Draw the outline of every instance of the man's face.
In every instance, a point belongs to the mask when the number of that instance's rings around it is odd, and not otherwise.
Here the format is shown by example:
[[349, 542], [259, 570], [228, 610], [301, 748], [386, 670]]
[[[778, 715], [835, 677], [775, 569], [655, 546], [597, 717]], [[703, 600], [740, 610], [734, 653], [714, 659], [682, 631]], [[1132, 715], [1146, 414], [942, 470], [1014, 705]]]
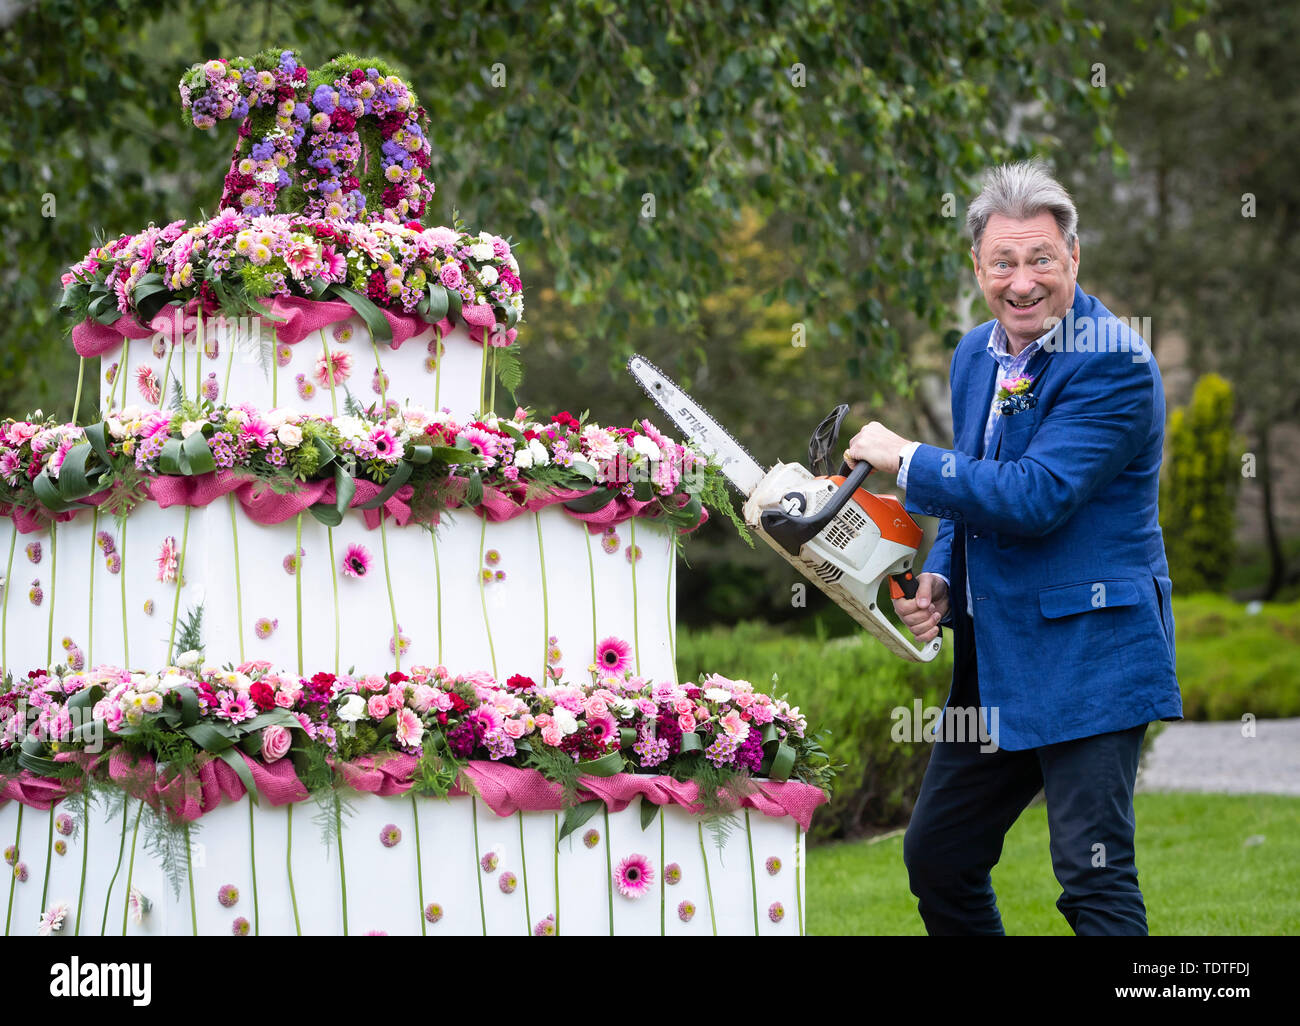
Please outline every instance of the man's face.
[[1076, 238], [1072, 252], [1067, 250], [1052, 213], [1045, 211], [1030, 219], [1018, 221], [997, 213], [989, 217], [981, 240], [980, 253], [971, 250], [975, 273], [990, 310], [1007, 332], [1009, 343], [1021, 349], [1047, 332], [1047, 318], [1063, 319], [1073, 300], [1079, 260], [1079, 246]]

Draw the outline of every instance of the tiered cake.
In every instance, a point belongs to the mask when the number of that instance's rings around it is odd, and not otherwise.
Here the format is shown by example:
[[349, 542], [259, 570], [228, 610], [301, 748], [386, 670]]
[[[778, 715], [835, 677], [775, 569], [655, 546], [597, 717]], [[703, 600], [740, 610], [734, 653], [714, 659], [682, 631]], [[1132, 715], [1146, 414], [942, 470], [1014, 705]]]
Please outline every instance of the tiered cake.
[[182, 81], [182, 98], [199, 128], [230, 118], [242, 125], [218, 217], [148, 229], [95, 250], [64, 278], [83, 368], [99, 366], [100, 414], [91, 425], [7, 421], [0, 428], [0, 556], [6, 567], [1, 601], [0, 832], [10, 868], [5, 933], [801, 933], [802, 839], [826, 773], [796, 708], [725, 676], [679, 684], [673, 654], [675, 535], [695, 528], [722, 487], [714, 468], [646, 423], [612, 430], [572, 416], [491, 412], [518, 374], [514, 326], [523, 310], [517, 264], [506, 239], [422, 225], [428, 145], [415, 95], [380, 62], [341, 58], [310, 74], [289, 52], [196, 66]]

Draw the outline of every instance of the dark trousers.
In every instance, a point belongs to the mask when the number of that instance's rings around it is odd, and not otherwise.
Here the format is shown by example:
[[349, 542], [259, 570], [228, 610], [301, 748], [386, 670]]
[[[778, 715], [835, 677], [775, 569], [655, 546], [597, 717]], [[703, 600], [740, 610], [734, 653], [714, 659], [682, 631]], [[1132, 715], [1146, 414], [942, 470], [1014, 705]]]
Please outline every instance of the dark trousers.
[[[1132, 728], [1027, 750], [981, 752], [979, 740], [936, 740], [904, 842], [904, 859], [922, 918], [930, 935], [1004, 934], [989, 871], [1000, 859], [1005, 833], [1041, 789], [1045, 792], [1053, 869], [1063, 891], [1055, 904], [1077, 935], [1146, 935], [1147, 921], [1135, 865], [1133, 793], [1146, 723]], [[951, 704], [958, 707], [980, 705], [972, 644]]]

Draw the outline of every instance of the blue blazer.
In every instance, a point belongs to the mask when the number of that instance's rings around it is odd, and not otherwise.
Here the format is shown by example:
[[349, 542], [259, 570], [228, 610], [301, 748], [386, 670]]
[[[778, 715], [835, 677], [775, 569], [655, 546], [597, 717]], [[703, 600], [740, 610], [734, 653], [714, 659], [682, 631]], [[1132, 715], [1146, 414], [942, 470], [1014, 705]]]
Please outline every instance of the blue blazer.
[[[1031, 409], [997, 418], [987, 454], [982, 452], [982, 436], [1000, 369], [987, 348], [994, 321], [977, 326], [959, 342], [950, 366], [955, 449], [920, 445], [909, 461], [905, 507], [911, 512], [941, 517], [939, 533], [922, 569], [949, 578], [950, 612], [944, 622], [955, 634], [954, 691], [974, 640], [981, 706], [998, 709], [994, 741], [1005, 750], [1025, 749], [1123, 729], [1158, 719], [1181, 719], [1181, 697], [1176, 676], [1171, 584], [1157, 512], [1165, 412], [1160, 370], [1139, 335], [1076, 285], [1072, 332], [1058, 332], [1054, 349], [1037, 352], [1026, 369], [1037, 404]], [[966, 582], [968, 568], [975, 616], [967, 617]]]

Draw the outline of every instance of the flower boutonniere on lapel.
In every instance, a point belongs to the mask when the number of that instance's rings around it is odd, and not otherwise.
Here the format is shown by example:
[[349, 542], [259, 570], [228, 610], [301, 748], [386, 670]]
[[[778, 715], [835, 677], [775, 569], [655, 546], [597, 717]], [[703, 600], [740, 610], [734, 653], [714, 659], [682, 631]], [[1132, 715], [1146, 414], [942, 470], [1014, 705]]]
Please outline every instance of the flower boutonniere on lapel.
[[1028, 376], [1019, 376], [1012, 378], [1005, 378], [1001, 380], [995, 397], [997, 409], [1001, 415], [1008, 416], [1031, 409], [1037, 404], [1037, 398], [1031, 390], [1034, 379]]

